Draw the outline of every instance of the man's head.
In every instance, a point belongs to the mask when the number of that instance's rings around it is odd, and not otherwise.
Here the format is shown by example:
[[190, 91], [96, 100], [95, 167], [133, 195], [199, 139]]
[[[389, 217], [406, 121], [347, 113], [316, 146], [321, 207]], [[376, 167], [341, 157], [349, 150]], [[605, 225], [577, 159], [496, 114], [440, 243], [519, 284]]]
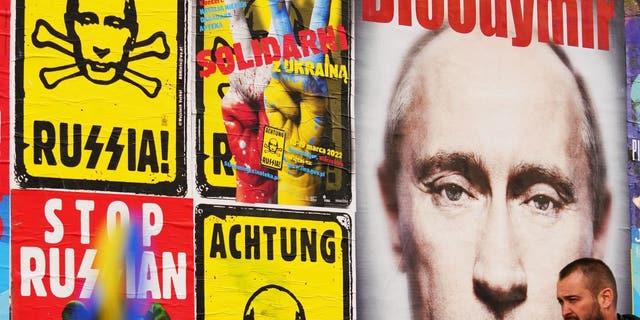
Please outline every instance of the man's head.
[[616, 319], [617, 290], [615, 279], [612, 272], [606, 264], [600, 260], [592, 258], [583, 258], [572, 261], [560, 271], [557, 286], [557, 299], [562, 309], [563, 318], [567, 320], [601, 320]]
[[552, 318], [558, 311], [552, 296], [556, 271], [576, 257], [598, 255], [609, 207], [609, 194], [605, 185], [606, 175], [595, 116], [581, 79], [574, 72], [567, 58], [558, 48], [542, 44], [523, 48], [512, 47], [509, 41], [474, 33], [462, 35], [447, 29], [421, 38], [408, 56], [391, 101], [387, 123], [385, 159], [379, 170], [379, 178], [395, 250], [409, 281], [414, 319], [465, 318]]
[[96, 1], [88, 0], [68, 0], [65, 19], [68, 36], [72, 41], [76, 63], [83, 75], [93, 82], [101, 84], [108, 84], [120, 80], [127, 66], [130, 53], [133, 49], [138, 31], [137, 17], [134, 0], [116, 0], [112, 1], [100, 0]]

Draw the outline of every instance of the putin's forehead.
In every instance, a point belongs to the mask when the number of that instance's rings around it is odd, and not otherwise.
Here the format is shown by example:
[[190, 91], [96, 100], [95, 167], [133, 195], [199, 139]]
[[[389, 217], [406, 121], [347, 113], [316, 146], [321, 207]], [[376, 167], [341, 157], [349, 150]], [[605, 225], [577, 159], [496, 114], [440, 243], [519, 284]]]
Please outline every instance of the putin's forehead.
[[[415, 116], [403, 118], [408, 129], [404, 133], [414, 138], [410, 143], [415, 152], [428, 154], [438, 151], [479, 151], [481, 145], [487, 147], [487, 154], [496, 154], [495, 138], [501, 137], [504, 156], [519, 149], [522, 141], [527, 140], [532, 144], [549, 147], [553, 141], [554, 150], [563, 151], [569, 158], [584, 153], [585, 144], [572, 142], [584, 141], [585, 105], [574, 74], [549, 45], [532, 45], [526, 48], [514, 47], [505, 39], [488, 38], [480, 34], [457, 34], [452, 31], [443, 31], [424, 46], [414, 58], [414, 67], [410, 71], [416, 79], [414, 86], [414, 98], [407, 113]], [[455, 143], [445, 145], [444, 137], [451, 138]], [[550, 135], [556, 140], [541, 139]], [[471, 146], [462, 146], [468, 141]]]
[[457, 94], [473, 93], [475, 99], [485, 97], [490, 98], [498, 95], [505, 99], [521, 100], [530, 98], [534, 95], [540, 98], [555, 100], [579, 98], [579, 92], [574, 74], [548, 44], [534, 43], [527, 47], [513, 47], [507, 38], [486, 37], [479, 32], [460, 34], [448, 28], [427, 43], [416, 57], [413, 63], [424, 86], [425, 94], [429, 95], [453, 91]]
[[125, 6], [132, 1], [126, 0], [78, 0], [78, 12], [89, 12], [101, 15], [108, 16], [115, 16], [119, 17], [124, 18], [125, 14]]

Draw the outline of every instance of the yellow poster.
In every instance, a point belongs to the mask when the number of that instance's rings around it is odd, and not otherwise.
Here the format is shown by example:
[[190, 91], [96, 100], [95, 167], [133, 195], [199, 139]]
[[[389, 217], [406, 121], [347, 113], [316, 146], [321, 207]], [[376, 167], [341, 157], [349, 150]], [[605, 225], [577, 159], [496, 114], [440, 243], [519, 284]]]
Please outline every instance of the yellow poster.
[[184, 108], [183, 62], [184, 58], [184, 3], [180, 0], [120, 0], [112, 1], [58, 0], [48, 1], [25, 0], [17, 6], [18, 35], [16, 54], [16, 177], [22, 187], [44, 187], [122, 191], [180, 195], [185, 193]]
[[197, 124], [197, 189], [204, 198], [234, 198], [237, 202], [326, 207], [347, 207], [351, 203], [352, 193], [351, 145], [352, 133], [351, 101], [352, 83], [350, 73], [352, 51], [350, 29], [350, 1], [312, 0], [293, 0], [279, 7], [278, 2], [263, 0], [202, 0], [197, 3], [195, 95]]
[[350, 219], [347, 215], [262, 209], [247, 207], [229, 207], [200, 205], [196, 212], [196, 273], [197, 319], [253, 319], [252, 315], [260, 314], [271, 319], [351, 319], [350, 235], [351, 231]]
[[264, 130], [264, 134], [263, 145], [261, 155], [261, 165], [275, 169], [282, 169], [282, 165], [284, 156], [284, 148], [286, 132], [283, 130], [268, 126], [265, 126]]

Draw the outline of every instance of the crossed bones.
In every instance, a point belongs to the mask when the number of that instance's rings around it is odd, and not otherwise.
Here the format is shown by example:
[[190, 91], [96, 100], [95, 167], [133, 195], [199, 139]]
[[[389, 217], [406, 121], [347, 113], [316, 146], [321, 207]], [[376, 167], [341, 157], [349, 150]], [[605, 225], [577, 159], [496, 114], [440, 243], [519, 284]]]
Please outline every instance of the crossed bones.
[[[73, 45], [68, 35], [66, 35], [56, 30], [45, 20], [40, 19], [36, 21], [35, 29], [32, 35], [32, 42], [38, 48], [50, 47], [73, 58]], [[127, 59], [126, 63], [133, 61], [152, 57], [156, 57], [160, 59], [166, 59], [170, 52], [165, 33], [160, 31], [155, 33], [146, 40], [136, 42], [133, 47], [132, 55]], [[39, 76], [41, 81], [47, 89], [54, 89], [60, 82], [82, 75], [76, 63], [54, 67], [45, 67], [40, 70]], [[122, 75], [118, 75], [119, 78], [141, 89], [148, 97], [152, 98], [156, 97], [162, 86], [161, 81], [157, 78], [147, 76], [139, 72], [132, 70], [127, 67]]]

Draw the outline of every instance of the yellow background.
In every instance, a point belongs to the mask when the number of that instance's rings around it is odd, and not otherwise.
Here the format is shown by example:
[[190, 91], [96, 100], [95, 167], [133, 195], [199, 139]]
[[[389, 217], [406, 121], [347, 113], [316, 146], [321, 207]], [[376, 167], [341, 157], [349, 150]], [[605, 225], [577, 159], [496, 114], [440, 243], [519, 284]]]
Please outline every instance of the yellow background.
[[[215, 216], [205, 217], [203, 226], [204, 242], [204, 303], [205, 319], [241, 319], [245, 305], [253, 293], [264, 285], [275, 284], [281, 286], [291, 291], [303, 306], [307, 319], [344, 319], [345, 300], [349, 298], [349, 293], [344, 291], [344, 283], [343, 254], [340, 242], [344, 236], [339, 225], [334, 222], [257, 217], [227, 216], [226, 221]], [[318, 240], [317, 262], [300, 261], [300, 236], [299, 232], [300, 228], [316, 229], [318, 237], [326, 230], [334, 230], [335, 263], [325, 263], [320, 253], [320, 240]], [[274, 260], [267, 260], [265, 253], [266, 243], [260, 243], [261, 254], [259, 260], [244, 258], [244, 225], [259, 225], [262, 232], [262, 226], [275, 226], [277, 230], [273, 237], [274, 243]], [[280, 258], [280, 226], [285, 226], [289, 229], [295, 227], [298, 231], [297, 243], [298, 255], [293, 261], [288, 262]], [[227, 259], [209, 257], [214, 223], [222, 223], [225, 236], [225, 245], [227, 249]], [[231, 258], [229, 252], [228, 231], [233, 224], [241, 224], [242, 231], [237, 238], [237, 246], [243, 253], [242, 259]], [[261, 240], [266, 241], [266, 235], [261, 233]]]
[[[176, 178], [177, 106], [177, 49], [176, 37], [178, 30], [177, 15], [178, 6], [175, 1], [157, 0], [139, 0], [135, 2], [139, 27], [137, 42], [145, 40], [158, 31], [164, 32], [170, 49], [170, 56], [166, 59], [151, 57], [129, 62], [128, 68], [148, 76], [161, 79], [162, 87], [156, 98], [149, 98], [138, 88], [122, 80], [106, 85], [94, 84], [82, 75], [63, 81], [51, 90], [45, 88], [39, 78], [40, 69], [66, 65], [74, 63], [74, 58], [49, 47], [36, 48], [30, 39], [38, 19], [45, 19], [57, 32], [67, 33], [64, 23], [64, 14], [66, 10], [66, 0], [47, 1], [29, 0], [25, 2], [24, 83], [24, 142], [31, 145], [25, 149], [23, 155], [27, 173], [36, 177], [97, 180], [143, 183], [171, 182]], [[155, 140], [158, 163], [169, 163], [169, 173], [151, 172], [149, 166], [142, 172], [128, 170], [127, 147], [124, 151], [116, 170], [106, 170], [112, 154], [103, 150], [95, 169], [87, 169], [86, 165], [91, 152], [83, 149], [81, 164], [75, 168], [61, 165], [58, 146], [53, 149], [58, 165], [50, 166], [43, 157], [43, 165], [33, 164], [33, 124], [35, 120], [45, 120], [54, 124], [59, 142], [59, 123], [82, 124], [83, 148], [93, 124], [103, 126], [97, 142], [107, 144], [113, 126], [124, 128], [117, 143], [127, 145], [127, 128], [136, 128], [137, 156], [138, 161], [141, 136], [144, 129], [152, 130]], [[161, 161], [160, 134], [163, 130], [169, 132], [168, 161]], [[134, 51], [133, 55], [143, 52], [142, 48]], [[96, 34], [98, 38], [104, 35]]]

